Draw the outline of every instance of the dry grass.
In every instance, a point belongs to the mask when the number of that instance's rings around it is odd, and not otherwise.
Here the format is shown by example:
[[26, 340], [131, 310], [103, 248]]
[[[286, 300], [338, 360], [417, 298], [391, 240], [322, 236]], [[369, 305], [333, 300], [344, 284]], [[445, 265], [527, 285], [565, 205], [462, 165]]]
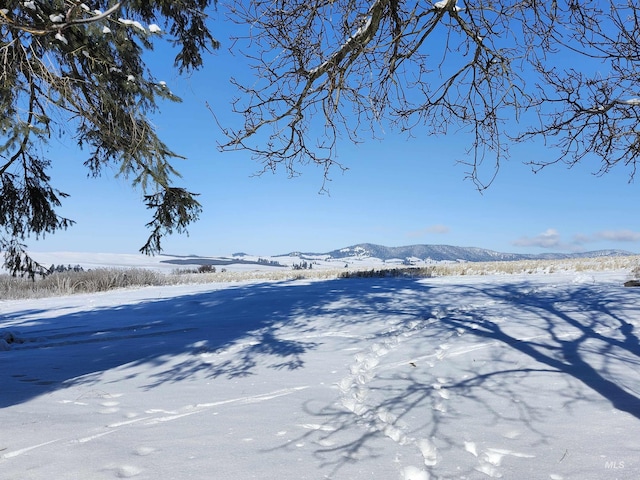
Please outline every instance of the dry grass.
[[167, 280], [163, 274], [152, 270], [138, 268], [134, 269], [99, 269], [75, 272], [73, 271], [57, 272], [42, 278], [38, 278], [34, 281], [26, 278], [18, 278], [7, 275], [0, 275], [0, 299], [21, 299], [68, 295], [82, 293], [93, 293], [111, 290], [115, 289], [155, 285], [165, 285]]
[[333, 269], [287, 270], [281, 269], [269, 271], [262, 270], [237, 272], [227, 271], [204, 273], [178, 273], [164, 274], [154, 270], [138, 268], [124, 269], [111, 268], [76, 272], [71, 271], [55, 273], [35, 281], [0, 274], [0, 299], [25, 299], [98, 292], [122, 288], [129, 288], [197, 283], [214, 283], [258, 280], [265, 281], [278, 281], [312, 279], [330, 279], [352, 277], [390, 277], [397, 276], [430, 277], [476, 275], [545, 274], [561, 272], [616, 271], [627, 271], [629, 279], [640, 279], [640, 255], [626, 257], [605, 257], [586, 259], [556, 260], [538, 260], [506, 262], [450, 263], [435, 264], [425, 267], [405, 267], [401, 266], [384, 268]]
[[640, 262], [634, 267], [633, 267], [630, 273], [631, 277], [631, 279], [638, 280], [640, 280]]

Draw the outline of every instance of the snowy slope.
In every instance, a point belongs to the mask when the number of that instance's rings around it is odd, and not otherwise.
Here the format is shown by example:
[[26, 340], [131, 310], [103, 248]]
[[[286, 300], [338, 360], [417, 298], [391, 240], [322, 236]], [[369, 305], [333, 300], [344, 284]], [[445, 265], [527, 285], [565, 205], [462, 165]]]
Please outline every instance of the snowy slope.
[[[69, 252], [30, 252], [30, 256], [47, 268], [51, 265], [80, 266], [85, 269], [106, 268], [143, 268], [168, 273], [177, 269], [190, 268], [196, 268], [201, 265], [210, 265], [233, 272], [262, 271], [288, 271], [295, 265], [307, 260], [316, 269], [332, 269], [344, 267], [345, 261], [341, 259], [328, 259], [326, 255], [311, 259], [296, 254], [276, 257], [267, 257], [244, 254], [236, 254], [228, 256], [186, 256], [164, 255], [151, 256], [140, 254], [121, 254], [99, 253]], [[349, 262], [353, 265], [367, 267], [380, 267], [385, 264], [381, 260], [367, 258], [361, 261]]]
[[422, 244], [397, 247], [389, 247], [367, 243], [356, 245], [339, 249], [323, 254], [305, 254], [309, 256], [322, 256], [337, 259], [362, 258], [373, 257], [383, 260], [415, 258], [422, 260], [429, 259], [436, 261], [458, 261], [481, 262], [545, 259], [549, 260], [553, 259], [588, 258], [623, 256], [633, 255], [632, 253], [620, 250], [604, 250], [576, 253], [519, 254], [498, 252], [474, 247], [462, 247], [446, 245], [428, 245]]
[[94, 295], [0, 303], [0, 331], [11, 341], [0, 354], [1, 410], [0, 479], [262, 479], [266, 480], [337, 479], [635, 479], [640, 478], [640, 341], [640, 304], [637, 290], [622, 287], [625, 272], [512, 276], [470, 276], [429, 279], [367, 279], [221, 284], [124, 290]]

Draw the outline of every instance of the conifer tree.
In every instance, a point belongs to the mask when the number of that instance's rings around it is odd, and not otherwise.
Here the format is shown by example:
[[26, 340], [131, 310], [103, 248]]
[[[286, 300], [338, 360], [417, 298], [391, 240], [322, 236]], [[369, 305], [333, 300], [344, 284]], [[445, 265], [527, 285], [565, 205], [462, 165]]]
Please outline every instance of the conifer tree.
[[201, 208], [194, 193], [174, 184], [179, 175], [170, 162], [179, 156], [158, 137], [147, 115], [156, 111], [161, 100], [180, 101], [163, 82], [156, 79], [143, 60], [144, 52], [153, 48], [155, 39], [168, 39], [177, 49], [175, 64], [181, 74], [203, 66], [203, 54], [219, 46], [207, 25], [205, 12], [216, 0], [121, 0], [8, 0], [0, 5], [0, 187], [0, 249], [5, 254], [5, 265], [11, 272], [33, 276], [47, 271], [26, 254], [26, 239], [40, 237], [71, 226], [74, 220], [58, 215], [57, 210], [67, 194], [51, 186], [49, 172], [52, 162], [64, 159], [46, 157], [43, 147], [54, 135], [64, 135], [74, 139], [87, 157], [85, 163], [90, 175], [97, 176], [109, 165], [143, 190], [146, 205], [152, 212], [149, 238], [140, 250], [146, 253], [160, 252], [162, 235], [182, 231], [198, 217]]

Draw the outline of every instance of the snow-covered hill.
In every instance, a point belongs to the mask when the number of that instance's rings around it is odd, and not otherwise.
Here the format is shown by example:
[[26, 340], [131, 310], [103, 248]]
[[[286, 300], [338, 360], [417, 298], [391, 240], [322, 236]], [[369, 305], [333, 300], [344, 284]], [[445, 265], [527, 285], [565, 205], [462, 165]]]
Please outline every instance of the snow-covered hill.
[[356, 245], [339, 249], [324, 253], [307, 253], [303, 255], [314, 257], [319, 257], [323, 256], [338, 259], [371, 257], [383, 260], [416, 258], [422, 260], [429, 259], [435, 261], [457, 261], [480, 262], [546, 259], [594, 258], [597, 257], [634, 255], [629, 252], [618, 250], [604, 250], [569, 254], [561, 253], [529, 254], [523, 254], [503, 253], [490, 250], [472, 247], [461, 247], [445, 245], [415, 245], [396, 247], [389, 247], [367, 243]]
[[[457, 247], [446, 245], [413, 245], [402, 247], [387, 247], [366, 243], [323, 253], [311, 253], [293, 252], [285, 255], [269, 256], [262, 256], [239, 253], [221, 256], [173, 255], [165, 254], [152, 257], [140, 254], [88, 253], [76, 252], [31, 252], [32, 257], [46, 267], [53, 265], [80, 266], [85, 269], [121, 267], [126, 268], [148, 268], [168, 273], [181, 269], [196, 269], [202, 265], [209, 265], [216, 268], [218, 272], [283, 272], [301, 266], [315, 271], [322, 270], [350, 269], [385, 268], [407, 264], [418, 267], [426, 266], [446, 262], [523, 262], [539, 260], [548, 261], [578, 260], [584, 258], [597, 258], [613, 262], [617, 259], [624, 260], [634, 254], [619, 250], [605, 250], [572, 254], [550, 254], [532, 255], [502, 253], [479, 248]], [[613, 268], [624, 268], [618, 265]]]

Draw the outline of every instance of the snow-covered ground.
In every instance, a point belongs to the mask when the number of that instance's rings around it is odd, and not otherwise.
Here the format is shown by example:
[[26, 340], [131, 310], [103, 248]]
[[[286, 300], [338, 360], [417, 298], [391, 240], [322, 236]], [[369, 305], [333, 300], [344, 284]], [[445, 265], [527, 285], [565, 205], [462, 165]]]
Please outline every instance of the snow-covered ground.
[[[352, 269], [363, 268], [376, 268], [401, 264], [401, 260], [394, 262], [385, 262], [379, 259], [370, 257], [355, 257], [347, 259], [338, 259], [330, 258], [325, 255], [309, 256], [298, 254], [275, 256], [262, 256], [243, 254], [209, 257], [195, 256], [179, 256], [164, 254], [153, 256], [137, 254], [88, 253], [67, 252], [30, 252], [31, 256], [45, 267], [52, 265], [63, 265], [80, 266], [85, 269], [104, 268], [145, 268], [168, 273], [176, 269], [196, 267], [200, 265], [209, 263], [220, 269], [236, 272], [285, 270], [289, 271], [293, 265], [299, 265], [305, 262], [312, 264], [312, 268], [323, 270], [341, 268], [348, 264]], [[420, 266], [429, 264], [422, 260], [415, 263]], [[275, 265], [268, 265], [270, 261]]]
[[639, 479], [640, 471], [640, 290], [621, 286], [628, 272], [611, 272], [465, 276], [424, 279], [392, 278], [308, 280], [158, 287], [37, 300], [0, 302], [0, 332], [8, 342], [0, 353], [0, 479], [278, 479], [538, 479]]

